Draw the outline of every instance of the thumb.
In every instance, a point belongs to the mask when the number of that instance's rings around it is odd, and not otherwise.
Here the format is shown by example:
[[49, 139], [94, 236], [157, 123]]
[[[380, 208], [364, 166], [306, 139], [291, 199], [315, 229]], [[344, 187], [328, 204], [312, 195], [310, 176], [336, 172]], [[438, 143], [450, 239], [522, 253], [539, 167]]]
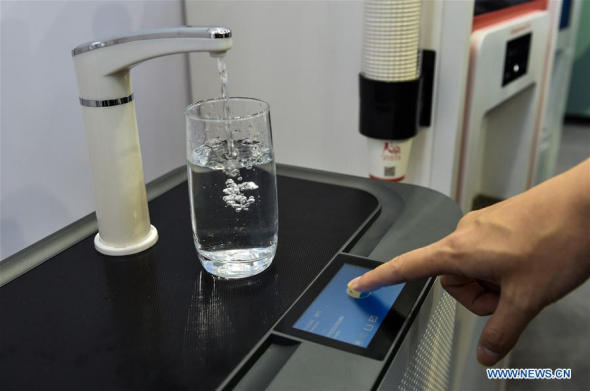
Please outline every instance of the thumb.
[[508, 354], [518, 341], [519, 337], [528, 324], [536, 315], [538, 311], [528, 309], [517, 301], [512, 299], [501, 296], [499, 303], [493, 315], [484, 328], [480, 337], [477, 353], [477, 358], [480, 363], [485, 366], [491, 366], [495, 364]]

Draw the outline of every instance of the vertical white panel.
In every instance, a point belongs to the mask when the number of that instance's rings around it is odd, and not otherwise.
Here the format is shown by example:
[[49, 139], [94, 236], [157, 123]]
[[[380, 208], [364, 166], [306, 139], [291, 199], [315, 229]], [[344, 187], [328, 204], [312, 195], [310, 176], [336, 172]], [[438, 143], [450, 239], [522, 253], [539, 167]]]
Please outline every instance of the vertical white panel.
[[433, 145], [431, 167], [430, 187], [442, 193], [455, 198], [456, 179], [461, 140], [469, 64], [470, 37], [471, 33], [474, 2], [445, 0], [441, 18], [441, 29], [437, 54], [437, 66], [434, 114]]
[[582, 1], [576, 0], [571, 2], [569, 27], [559, 28], [563, 1], [551, 1], [549, 9], [552, 15], [552, 45], [553, 63], [548, 65], [546, 73], [546, 94], [544, 106], [540, 111], [545, 114], [541, 124], [537, 157], [537, 164], [532, 185], [535, 185], [548, 179], [556, 174], [557, 160], [561, 142], [561, 136], [567, 100], [570, 84], [570, 79], [573, 65], [576, 40], [581, 14]]

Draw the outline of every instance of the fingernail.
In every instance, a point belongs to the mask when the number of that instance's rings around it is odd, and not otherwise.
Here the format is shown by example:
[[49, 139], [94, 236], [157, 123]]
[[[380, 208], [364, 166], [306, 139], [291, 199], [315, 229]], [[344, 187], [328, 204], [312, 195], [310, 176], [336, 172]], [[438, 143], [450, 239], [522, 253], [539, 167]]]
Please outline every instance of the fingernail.
[[350, 281], [347, 286], [350, 289], [355, 290], [357, 287], [358, 281], [360, 280], [361, 276], [359, 276]]
[[[478, 350], [480, 354], [478, 354], [478, 360], [479, 360], [481, 364], [491, 366], [489, 365], [493, 365], [498, 362], [501, 357], [502, 357], [501, 354], [495, 352], [489, 349], [482, 345], [478, 345]], [[483, 355], [484, 357], [481, 356]]]
[[493, 358], [499, 358], [501, 355], [498, 353], [492, 351], [484, 346], [480, 345], [479, 348], [487, 355]]

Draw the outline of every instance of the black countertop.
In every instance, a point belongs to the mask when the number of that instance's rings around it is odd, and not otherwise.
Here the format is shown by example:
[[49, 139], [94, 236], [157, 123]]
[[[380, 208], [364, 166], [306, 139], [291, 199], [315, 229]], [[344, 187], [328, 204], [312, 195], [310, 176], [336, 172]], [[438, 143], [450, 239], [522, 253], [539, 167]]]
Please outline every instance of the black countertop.
[[[0, 390], [56, 389], [115, 390], [121, 389], [162, 390], [215, 389], [289, 307], [336, 253], [341, 251], [385, 261], [401, 253], [430, 243], [452, 232], [462, 213], [452, 200], [431, 190], [415, 186], [395, 184], [286, 166], [278, 166], [279, 223], [279, 244], [274, 262], [266, 271], [249, 279], [228, 281], [213, 277], [203, 270], [197, 258], [191, 231], [187, 183], [182, 183], [149, 202], [151, 221], [158, 229], [161, 238], [155, 246], [139, 254], [123, 257], [109, 257], [96, 252], [93, 244], [94, 234], [58, 252], [64, 234], [58, 234], [55, 240], [44, 240], [36, 256], [53, 251], [56, 255], [0, 288]], [[28, 251], [4, 264], [21, 270], [34, 251]]]

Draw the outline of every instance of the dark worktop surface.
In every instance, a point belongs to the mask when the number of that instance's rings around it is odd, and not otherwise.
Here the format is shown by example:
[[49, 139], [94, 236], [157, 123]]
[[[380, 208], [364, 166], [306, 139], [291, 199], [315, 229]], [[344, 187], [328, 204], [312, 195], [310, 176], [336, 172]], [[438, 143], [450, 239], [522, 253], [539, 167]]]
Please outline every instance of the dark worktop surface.
[[187, 184], [183, 183], [150, 202], [151, 221], [159, 230], [160, 238], [156, 246], [142, 253], [125, 257], [109, 257], [95, 251], [92, 235], [6, 285], [0, 289], [0, 387], [3, 391], [34, 389], [116, 390], [121, 389], [162, 390], [208, 390], [216, 387], [270, 328], [328, 262], [372, 215], [380, 205], [375, 197], [362, 190], [279, 176], [279, 242], [277, 254], [272, 266], [262, 274], [246, 280], [228, 281], [215, 278], [204, 271], [197, 258], [191, 231]]

